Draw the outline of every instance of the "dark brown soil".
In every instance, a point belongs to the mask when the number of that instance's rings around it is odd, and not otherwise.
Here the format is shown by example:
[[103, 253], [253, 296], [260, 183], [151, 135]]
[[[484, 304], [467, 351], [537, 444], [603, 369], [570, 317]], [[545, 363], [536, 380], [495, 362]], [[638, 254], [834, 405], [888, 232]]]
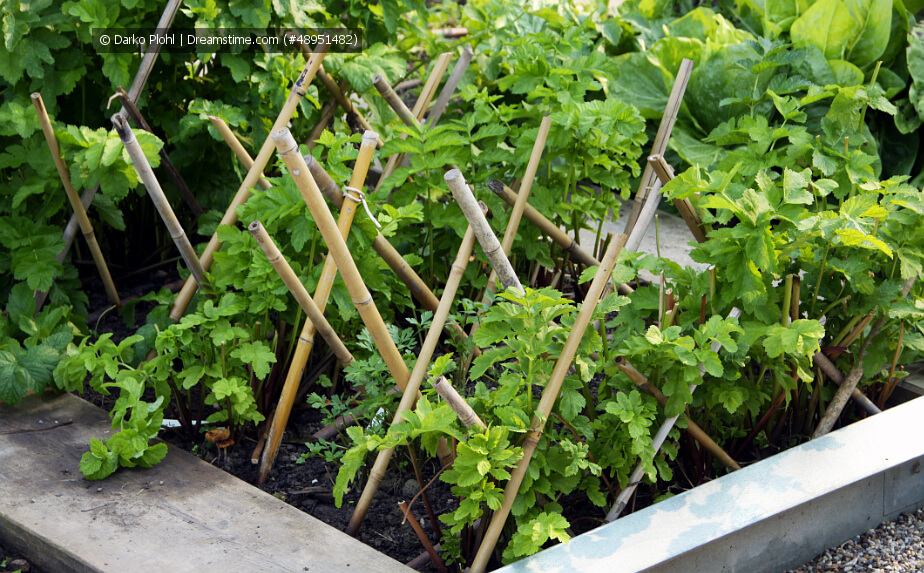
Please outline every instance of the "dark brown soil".
[[[175, 431], [163, 430], [160, 437], [334, 527], [344, 530], [353, 512], [353, 508], [365, 483], [367, 474], [361, 472], [350, 493], [344, 498], [342, 507], [337, 508], [331, 493], [339, 465], [315, 458], [302, 461], [302, 455], [308, 452], [305, 443], [323, 424], [317, 411], [306, 406], [296, 405], [291, 417], [270, 478], [265, 484], [256, 485], [258, 466], [250, 462], [256, 442], [254, 429], [250, 427], [241, 442], [223, 450], [203, 439], [199, 442], [191, 442]], [[420, 490], [406, 451], [396, 454], [363, 523], [358, 539], [401, 562], [406, 563], [424, 553], [424, 548], [409, 523], [405, 523], [397, 502], [410, 501]], [[91, 317], [100, 316], [88, 325], [92, 331], [100, 334], [111, 332], [115, 341], [121, 340], [134, 332], [114, 310], [100, 314], [109, 304], [97, 277], [87, 277], [84, 287], [90, 298], [89, 310]], [[159, 271], [136, 282], [124, 281], [116, 284], [122, 296], [143, 295], [179, 278], [175, 270], [170, 268], [169, 272]], [[447, 485], [437, 479], [426, 488], [434, 511], [438, 515], [455, 509], [456, 503]], [[412, 510], [434, 544], [439, 542], [420, 496], [412, 504]], [[88, 388], [80, 396], [106, 410], [110, 410], [118, 395], [104, 396]], [[424, 483], [430, 482], [438, 470], [436, 461], [421, 460]], [[143, 302], [136, 305], [135, 328], [144, 324], [145, 316], [155, 304]], [[419, 570], [436, 571], [429, 562]], [[176, 416], [169, 409], [165, 417]]]

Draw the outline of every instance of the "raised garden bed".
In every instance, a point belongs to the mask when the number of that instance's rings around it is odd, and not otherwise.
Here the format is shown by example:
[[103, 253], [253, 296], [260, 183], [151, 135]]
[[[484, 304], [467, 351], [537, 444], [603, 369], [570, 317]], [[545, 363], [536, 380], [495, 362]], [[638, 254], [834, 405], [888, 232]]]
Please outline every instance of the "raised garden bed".
[[[0, 159], [4, 203], [0, 205], [4, 309], [0, 319], [0, 399], [12, 404], [45, 387], [109, 395], [114, 434], [96, 436], [79, 462], [89, 481], [158, 466], [169, 448], [154, 440], [167, 419], [183, 441], [223, 463], [227, 456], [256, 460], [254, 481], [280, 480], [278, 456], [307, 453], [323, 485], [292, 483], [282, 495], [328, 496], [350, 508], [346, 533], [363, 536], [365, 517], [382, 506], [381, 486], [422, 493], [408, 514], [432, 560], [484, 571], [726, 474], [863, 417], [877, 416], [907, 373], [921, 369], [924, 341], [921, 273], [924, 216], [918, 134], [924, 107], [917, 96], [924, 77], [924, 38], [904, 2], [848, 7], [843, 0], [823, 0], [801, 14], [742, 5], [701, 6], [629, 1], [612, 10], [570, 6], [526, 7], [495, 2], [343, 9], [269, 5], [246, 11], [147, 5], [131, 13], [41, 4], [14, 26], [0, 49], [5, 147]], [[128, 92], [115, 90], [140, 58], [93, 46], [90, 66], [76, 67], [65, 47], [88, 40], [87, 27], [156, 21], [159, 28], [246, 25], [362, 24], [370, 46], [337, 55], [326, 45], [282, 55], [255, 48], [236, 53], [146, 54]], [[660, 235], [650, 256], [636, 254], [663, 197], [689, 230], [696, 269], [660, 257]], [[129, 278], [175, 263], [190, 278], [130, 301], [124, 285]], [[102, 296], [121, 307], [129, 331], [114, 337], [99, 326]], [[290, 414], [308, 402], [326, 426], [306, 437]], [[608, 220], [635, 191], [619, 233], [607, 233]], [[93, 309], [79, 286], [92, 272], [100, 276]], [[124, 109], [109, 122], [99, 104], [113, 92]], [[76, 215], [61, 239], [66, 197]], [[282, 446], [287, 427], [306, 446]], [[78, 227], [86, 240], [67, 258]], [[92, 229], [85, 207], [107, 222]], [[81, 99], [69, 97], [80, 79]]]

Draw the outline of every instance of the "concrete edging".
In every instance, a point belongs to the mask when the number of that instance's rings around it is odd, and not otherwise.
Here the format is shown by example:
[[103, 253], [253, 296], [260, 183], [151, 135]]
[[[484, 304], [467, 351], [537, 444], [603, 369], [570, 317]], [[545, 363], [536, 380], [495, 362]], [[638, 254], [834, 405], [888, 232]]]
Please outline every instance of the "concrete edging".
[[496, 571], [507, 573], [539, 572], [552, 573], [657, 571], [661, 572], [719, 571], [774, 572], [801, 565], [826, 549], [906, 512], [924, 507], [924, 398], [919, 398], [747, 467], [616, 521]]

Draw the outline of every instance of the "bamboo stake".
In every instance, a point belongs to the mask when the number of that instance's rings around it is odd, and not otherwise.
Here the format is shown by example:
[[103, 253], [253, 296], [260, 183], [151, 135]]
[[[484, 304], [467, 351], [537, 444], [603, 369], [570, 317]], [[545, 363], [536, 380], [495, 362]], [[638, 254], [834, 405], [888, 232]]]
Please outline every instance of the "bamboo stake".
[[[686, 432], [714, 455], [724, 466], [733, 468], [735, 470], [741, 469], [740, 465], [690, 418], [686, 415], [681, 415], [681, 419], [685, 420], [687, 424]], [[667, 397], [624, 357], [617, 357], [614, 361], [616, 365], [637, 387], [655, 398], [663, 410], [667, 404]]]
[[[223, 119], [215, 116], [208, 116], [208, 118], [237, 158], [249, 172], [254, 162], [248, 153]], [[260, 176], [257, 182], [260, 187], [264, 190], [270, 189], [271, 185], [261, 172]]]
[[466, 45], [463, 49], [462, 53], [453, 70], [446, 82], [431, 110], [428, 120], [428, 125], [434, 126], [438, 121], [447, 108], [450, 100], [469, 65], [473, 57], [474, 53], [471, 45]]
[[[367, 131], [372, 131], [371, 126], [362, 114], [357, 110], [352, 101], [346, 96], [344, 86], [338, 85], [332, 76], [326, 71], [322, 65], [318, 75], [325, 87], [333, 96], [346, 114], [354, 116], [359, 124]], [[378, 142], [377, 147], [382, 145]]]
[[453, 169], [445, 174], [444, 178], [460, 208], [474, 230], [474, 234], [495, 271], [502, 284], [506, 288], [515, 288], [522, 292], [523, 288], [500, 243], [492, 230], [461, 172], [457, 169]]
[[[149, 46], [134, 77], [128, 93], [131, 100], [135, 102], [139, 99], [162, 46], [156, 43]], [[55, 255], [55, 259], [63, 263], [73, 243], [79, 226], [76, 213], [69, 219], [62, 236], [65, 244], [61, 251]], [[182, 0], [168, 0], [156, 27], [160, 29], [169, 29]], [[81, 197], [81, 203], [85, 210], [89, 208], [95, 195], [99, 188], [99, 183], [92, 188], [85, 190]], [[48, 293], [39, 291], [36, 295], [36, 312], [41, 310]], [[121, 114], [125, 112], [124, 106], [119, 113]]]
[[[430, 362], [453, 303], [459, 285], [474, 247], [475, 237], [474, 230], [470, 226], [464, 236], [446, 282], [445, 289], [432, 319], [431, 325], [423, 343], [416, 362], [393, 418], [392, 425], [402, 422], [404, 412], [413, 408], [419, 394], [419, 388], [429, 368]], [[376, 459], [370, 472], [368, 480], [346, 529], [346, 533], [353, 535], [358, 531], [379, 486], [395, 449], [392, 447], [378, 452]]]
[[[589, 252], [582, 247], [567, 234], [535, 208], [526, 202], [524, 206], [523, 216], [542, 231], [565, 251], [570, 253], [570, 259], [586, 267], [599, 266], [599, 261]], [[520, 195], [499, 180], [490, 180], [487, 186], [510, 206], [514, 206]]]
[[[839, 386], [843, 385], [845, 377], [835, 365], [824, 354], [819, 351], [813, 357], [813, 363], [817, 366], [830, 378]], [[851, 396], [868, 414], [873, 415], [881, 413], [881, 409], [878, 407], [857, 388], [855, 388]]]
[[441, 81], [447, 70], [453, 54], [449, 51], [438, 56], [433, 69], [421, 91], [412, 113], [417, 120], [421, 121], [429, 105], [432, 100]]
[[487, 428], [486, 424], [483, 422], [474, 410], [464, 399], [444, 376], [439, 376], [433, 383], [434, 390], [443, 398], [456, 414], [459, 419], [466, 427]]
[[[204, 210], [171, 160], [166, 150], [163, 148], [158, 152], [161, 158], [162, 166], [186, 202], [190, 209], [197, 218], [204, 212]], [[119, 86], [116, 95], [124, 108], [136, 126], [152, 134], [153, 130], [123, 88]]]
[[[676, 199], [671, 201], [698, 242], [703, 243], [707, 241], [706, 230], [695, 208], [689, 199]], [[664, 159], [662, 155], [654, 155], [648, 158], [663, 187], [674, 177], [672, 168]]]
[[[663, 155], [667, 148], [668, 141], [681, 106], [682, 101], [690, 76], [694, 61], [684, 58], [678, 70], [669, 100], [666, 105], [650, 155]], [[624, 232], [631, 237], [632, 233], [650, 192], [657, 192], [655, 186], [659, 181], [650, 163], [645, 167]]]
[[31, 96], [46, 142], [71, 205], [83, 235], [91, 252], [92, 257], [99, 272], [109, 300], [118, 307], [122, 307], [119, 296], [98, 243], [91, 223], [76, 191], [73, 187], [68, 170], [61, 155], [60, 149], [49, 117], [40, 93], [34, 92]]
[[[306, 319], [298, 339], [293, 357], [290, 362], [286, 377], [270, 427], [268, 438], [268, 445], [264, 448], [258, 473], [258, 483], [265, 483], [273, 466], [295, 399], [304, 370], [314, 345], [314, 336], [317, 331], [313, 320]], [[337, 224], [340, 235], [345, 241], [348, 236], [357, 208], [363, 196], [361, 191], [379, 137], [375, 132], [367, 131], [363, 136], [348, 188], [349, 192], [344, 194], [351, 201], [345, 201], [339, 213]], [[324, 313], [337, 273], [335, 260], [328, 254], [323, 267], [313, 300], [320, 312]]]
[[[287, 100], [274, 123], [271, 133], [287, 125], [301, 100], [307, 92], [308, 87], [315, 76], [326, 53], [330, 46], [324, 43], [306, 65], [290, 91]], [[272, 154], [273, 149], [272, 140], [268, 137], [264, 142], [254, 162], [218, 225], [233, 225], [238, 219], [237, 207], [243, 204], [250, 197], [250, 189], [255, 186]], [[188, 280], [176, 299], [170, 314], [172, 320], [177, 321], [185, 312], [197, 288], [194, 282]], [[213, 255], [221, 246], [216, 232], [211, 238], [200, 259], [202, 268], [208, 269], [212, 263]]]
[[[366, 131], [373, 131], [371, 126], [360, 111], [356, 107], [351, 100], [345, 93], [346, 84], [343, 81], [339, 86], [332, 76], [326, 71], [322, 65], [317, 75], [326, 88], [336, 100], [340, 107], [348, 116], [352, 116], [360, 126]], [[380, 138], [377, 143], [377, 148], [381, 148], [383, 144]], [[303, 45], [303, 54], [306, 49]]]
[[[885, 317], [880, 317], [872, 327], [858, 353], [857, 363], [840, 386], [829, 404], [812, 437], [814, 439], [830, 432], [857, 386], [863, 374], [863, 363], [866, 351], [870, 343], [880, 331], [885, 322]], [[917, 279], [916, 274], [905, 281], [899, 299], [906, 298]]]
[[204, 270], [185, 232], [177, 219], [158, 182], [130, 126], [122, 115], [116, 114], [112, 118], [112, 122], [122, 141], [131, 159], [139, 178], [144, 184], [152, 201], [157, 209], [181, 255], [191, 272], [191, 279], [200, 285], [207, 284]]
[[412, 111], [408, 108], [392, 88], [385, 77], [380, 74], [375, 74], [372, 78], [373, 85], [379, 92], [392, 109], [406, 125], [412, 126], [417, 124], [416, 118]]
[[343, 278], [351, 298], [383, 359], [396, 382], [402, 390], [406, 387], [410, 373], [376, 306], [342, 237], [317, 185], [311, 175], [303, 157], [298, 152], [298, 146], [287, 127], [271, 132], [271, 137], [277, 148], [279, 156], [283, 159], [293, 179], [301, 193]]
[[[643, 465], [640, 460], [630, 476], [628, 486], [621, 491], [616, 501], [606, 516], [606, 521], [615, 521], [621, 514], [642, 478], [644, 474]], [[664, 420], [652, 441], [655, 456], [660, 449], [679, 417], [675, 416]], [[733, 308], [728, 315], [729, 318], [737, 318], [741, 313], [740, 309]], [[717, 341], [712, 343], [711, 350], [716, 353], [722, 344]], [[699, 368], [701, 376], [705, 376], [705, 367], [700, 363]], [[690, 393], [692, 394], [698, 386], [697, 384], [690, 384]]]
[[317, 145], [317, 140], [334, 118], [334, 114], [338, 106], [337, 101], [331, 96], [323, 105], [320, 112], [320, 118], [311, 131], [305, 143], [310, 151]]
[[270, 262], [304, 311], [307, 317], [314, 325], [318, 333], [322, 336], [344, 367], [349, 366], [353, 362], [353, 357], [333, 328], [325, 318], [322, 311], [308, 293], [287, 261], [259, 221], [254, 221], [249, 225], [248, 229], [262, 249]]
[[[505, 255], [510, 255], [523, 213], [527, 204], [532, 185], [543, 153], [551, 125], [551, 116], [545, 116], [541, 121], [533, 148], [524, 175], [516, 201], [511, 210], [501, 245]], [[492, 270], [489, 276], [483, 303], [488, 303], [497, 291], [497, 286], [495, 281], [496, 273]], [[478, 322], [473, 327], [477, 326]]]
[[575, 319], [568, 337], [547, 383], [533, 417], [530, 430], [523, 441], [523, 456], [513, 470], [504, 490], [504, 500], [502, 506], [494, 513], [472, 565], [471, 569], [472, 573], [483, 573], [511, 510], [512, 506], [553, 406], [560, 393], [562, 384], [567, 372], [570, 368], [578, 346], [588, 325], [612, 272], [616, 260], [626, 240], [625, 235], [620, 235], [608, 247], [599, 270], [593, 280], [583, 303]]

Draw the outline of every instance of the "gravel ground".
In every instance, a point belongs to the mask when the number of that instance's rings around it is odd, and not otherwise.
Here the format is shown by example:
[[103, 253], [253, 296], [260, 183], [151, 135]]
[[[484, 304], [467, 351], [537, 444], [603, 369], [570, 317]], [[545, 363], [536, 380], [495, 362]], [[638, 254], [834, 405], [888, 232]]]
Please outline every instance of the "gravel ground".
[[924, 509], [911, 514], [903, 514], [894, 521], [884, 523], [836, 547], [827, 550], [812, 561], [787, 573], [802, 573], [835, 571], [844, 573], [857, 572], [919, 573], [924, 571]]

